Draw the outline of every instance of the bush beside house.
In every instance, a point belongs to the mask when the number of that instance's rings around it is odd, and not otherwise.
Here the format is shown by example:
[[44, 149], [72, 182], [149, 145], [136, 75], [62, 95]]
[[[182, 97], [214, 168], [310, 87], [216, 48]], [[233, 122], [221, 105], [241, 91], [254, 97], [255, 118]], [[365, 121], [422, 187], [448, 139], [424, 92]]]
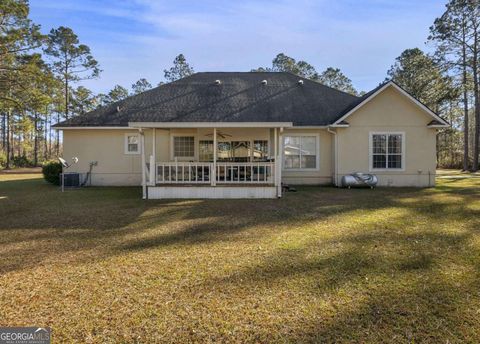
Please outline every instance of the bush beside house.
[[56, 185], [60, 185], [60, 175], [62, 172], [62, 166], [60, 162], [56, 161], [49, 161], [45, 163], [44, 163], [42, 167], [42, 172], [45, 180], [48, 182]]

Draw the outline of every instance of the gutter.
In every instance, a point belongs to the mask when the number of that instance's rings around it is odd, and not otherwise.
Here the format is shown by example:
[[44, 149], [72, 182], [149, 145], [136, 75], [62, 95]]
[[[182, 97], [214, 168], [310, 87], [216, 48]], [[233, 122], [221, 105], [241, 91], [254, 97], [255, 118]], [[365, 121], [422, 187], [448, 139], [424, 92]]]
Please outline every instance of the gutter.
[[129, 128], [197, 128], [281, 128], [283, 127], [288, 128], [293, 127], [293, 122], [129, 122]]
[[65, 127], [59, 126], [53, 126], [52, 129], [57, 130], [110, 130], [114, 129], [123, 130], [131, 130], [134, 128], [130, 128], [127, 126], [70, 126]]

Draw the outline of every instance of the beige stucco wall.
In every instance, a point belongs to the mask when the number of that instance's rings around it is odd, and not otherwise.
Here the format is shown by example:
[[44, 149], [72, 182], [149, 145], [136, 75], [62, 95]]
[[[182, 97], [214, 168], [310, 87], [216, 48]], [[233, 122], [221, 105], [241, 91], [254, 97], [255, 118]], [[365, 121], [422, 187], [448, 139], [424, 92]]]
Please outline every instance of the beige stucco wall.
[[350, 127], [337, 129], [338, 134], [337, 171], [337, 184], [343, 175], [358, 171], [363, 172], [369, 172], [369, 142], [370, 132], [405, 132], [405, 162], [404, 171], [371, 171], [379, 177], [379, 186], [409, 186], [424, 187], [433, 186], [435, 182], [436, 158], [436, 130], [426, 126], [433, 118], [422, 110], [404, 95], [397, 90], [390, 86], [346, 119]]
[[[135, 130], [111, 129], [107, 130], [99, 129], [72, 129], [63, 131], [63, 157], [70, 162], [72, 157], [78, 157], [79, 162], [68, 169], [69, 172], [77, 172], [84, 173], [88, 172], [90, 161], [97, 161], [98, 165], [92, 169], [91, 185], [141, 185], [141, 154], [125, 154], [125, 134], [139, 132]], [[198, 140], [212, 140], [213, 129], [155, 129], [156, 143], [156, 161], [173, 161], [173, 153], [171, 147], [172, 137], [176, 135], [193, 135], [195, 139], [195, 159], [198, 159]], [[226, 140], [271, 140], [270, 129], [262, 128], [222, 128], [217, 131], [227, 135]], [[145, 129], [145, 146], [146, 162], [148, 163], [153, 150], [152, 144], [153, 129]], [[219, 142], [224, 139], [218, 138]]]
[[[393, 87], [389, 87], [348, 118], [349, 128], [336, 128], [336, 137], [324, 129], [285, 129], [282, 135], [318, 134], [320, 159], [318, 169], [301, 171], [282, 170], [282, 181], [289, 184], [303, 184], [308, 185], [331, 184], [336, 173], [336, 181], [339, 185], [342, 176], [354, 172], [369, 172], [369, 140], [371, 132], [403, 132], [405, 136], [405, 169], [401, 171], [371, 171], [379, 177], [379, 185], [433, 187], [435, 180], [436, 158], [436, 130], [426, 126], [433, 119]], [[141, 154], [125, 154], [125, 133], [138, 131], [129, 129], [113, 130], [83, 129], [81, 130], [63, 130], [64, 158], [69, 160], [74, 156], [79, 157], [79, 163], [71, 167], [68, 171], [87, 173], [90, 161], [97, 161], [99, 165], [93, 168], [92, 185], [141, 185]], [[173, 135], [193, 135], [195, 139], [195, 160], [198, 160], [198, 140], [211, 140], [213, 129], [156, 129], [156, 161], [173, 161], [171, 145]], [[220, 128], [219, 132], [228, 135], [226, 140], [251, 140], [258, 139], [269, 140], [270, 156], [274, 156], [274, 130], [265, 128]], [[145, 150], [148, 163], [152, 150], [152, 129], [145, 129]], [[335, 139], [337, 147], [335, 156]]]
[[73, 157], [78, 157], [79, 162], [68, 169], [69, 172], [77, 172], [84, 173], [88, 172], [90, 162], [97, 161], [98, 165], [93, 168], [92, 175], [92, 185], [139, 185], [141, 181], [141, 170], [140, 155], [124, 154], [125, 133], [129, 132], [134, 133], [138, 131], [132, 130], [63, 130], [63, 157], [68, 161]]

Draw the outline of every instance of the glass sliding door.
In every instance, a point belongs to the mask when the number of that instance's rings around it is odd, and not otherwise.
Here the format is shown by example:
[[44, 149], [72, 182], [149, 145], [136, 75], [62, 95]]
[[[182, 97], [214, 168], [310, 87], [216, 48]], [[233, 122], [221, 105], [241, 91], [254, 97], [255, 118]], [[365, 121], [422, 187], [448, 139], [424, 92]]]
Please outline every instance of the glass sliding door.
[[213, 149], [213, 141], [209, 140], [200, 140], [199, 143], [199, 161], [202, 162], [209, 162], [213, 161], [214, 154]]
[[231, 144], [230, 142], [217, 142], [217, 161], [221, 162], [225, 162], [232, 161]]
[[267, 140], [254, 140], [253, 143], [253, 160], [256, 161], [265, 161], [268, 159], [268, 155], [269, 149]]
[[[217, 162], [239, 162], [262, 161], [266, 161], [268, 158], [269, 147], [268, 146], [268, 140], [258, 140], [248, 141], [221, 141], [217, 142]], [[212, 162], [214, 157], [213, 150], [213, 140], [199, 140], [199, 161], [204, 162]]]
[[232, 161], [235, 162], [249, 162], [250, 160], [251, 154], [251, 150], [250, 141], [232, 141], [231, 143], [232, 155]]

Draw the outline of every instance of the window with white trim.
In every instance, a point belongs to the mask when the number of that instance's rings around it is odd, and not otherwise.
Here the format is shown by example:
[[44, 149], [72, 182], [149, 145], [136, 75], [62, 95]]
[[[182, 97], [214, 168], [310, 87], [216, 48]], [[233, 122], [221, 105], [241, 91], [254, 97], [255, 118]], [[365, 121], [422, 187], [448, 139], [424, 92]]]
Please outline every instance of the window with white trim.
[[283, 148], [284, 152], [284, 169], [318, 169], [318, 136], [311, 136], [284, 136]]
[[404, 168], [404, 133], [371, 133], [370, 141], [371, 143], [370, 151], [371, 157], [371, 169], [374, 170], [378, 169], [380, 170], [387, 169], [398, 170]]
[[195, 155], [195, 142], [194, 144], [195, 138], [192, 136], [177, 136], [173, 137], [173, 153], [175, 159], [175, 157], [186, 158], [193, 158]]
[[125, 154], [139, 154], [140, 152], [140, 135], [137, 133], [128, 133], [126, 134], [125, 135]]

